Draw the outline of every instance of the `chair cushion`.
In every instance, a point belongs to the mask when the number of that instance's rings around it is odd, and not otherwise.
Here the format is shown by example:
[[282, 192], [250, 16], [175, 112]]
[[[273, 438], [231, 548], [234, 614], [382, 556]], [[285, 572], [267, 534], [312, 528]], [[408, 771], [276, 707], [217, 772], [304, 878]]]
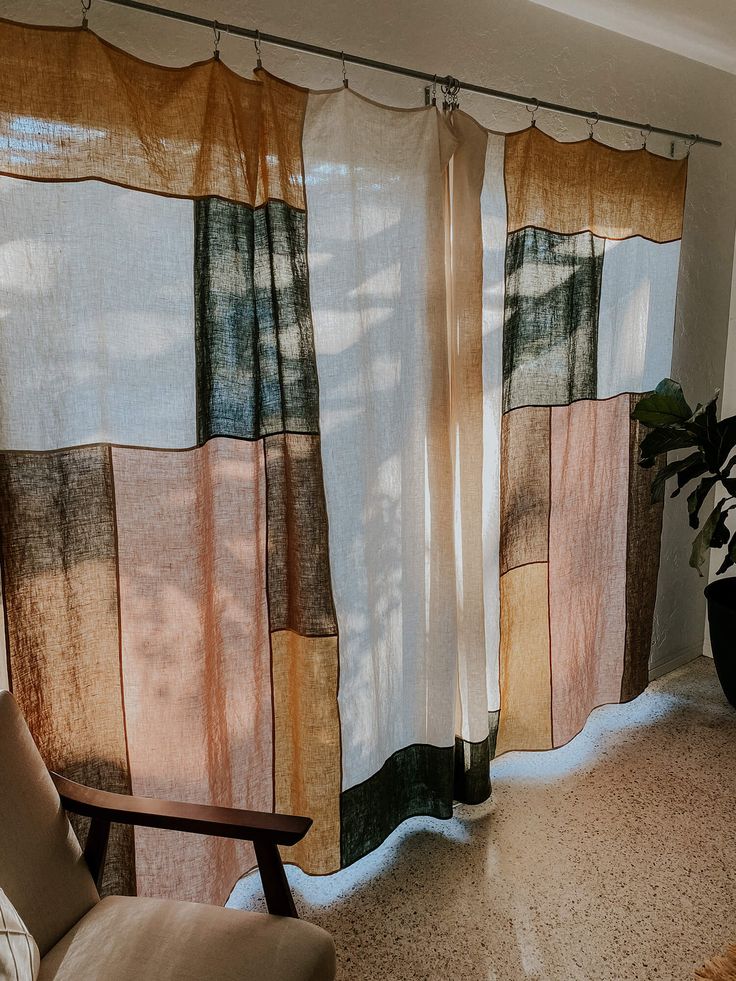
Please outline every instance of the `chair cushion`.
[[63, 809], [58, 795], [16, 702], [8, 691], [0, 692], [0, 883], [36, 941], [42, 956], [99, 900], [98, 893], [82, 856], [80, 847]]
[[35, 981], [38, 973], [40, 961], [39, 951], [35, 941], [29, 933], [20, 917], [5, 893], [0, 888], [0, 978], [17, 979], [17, 981]]
[[192, 903], [145, 898], [108, 897], [95, 906], [42, 960], [39, 981], [225, 981], [333, 981], [335, 974], [335, 951], [331, 937], [318, 927], [298, 920]]

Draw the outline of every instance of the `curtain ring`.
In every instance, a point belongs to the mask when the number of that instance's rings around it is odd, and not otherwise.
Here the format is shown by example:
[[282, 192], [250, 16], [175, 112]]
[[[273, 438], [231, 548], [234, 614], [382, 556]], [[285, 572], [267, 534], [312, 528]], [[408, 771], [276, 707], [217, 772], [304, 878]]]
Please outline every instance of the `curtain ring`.
[[342, 51], [341, 54], [342, 71], [343, 83], [344, 88], [349, 88], [349, 83], [347, 75], [344, 51]]
[[219, 29], [217, 20], [214, 20], [212, 26], [214, 43], [213, 58], [218, 61], [220, 57], [219, 49], [219, 45], [221, 37], [221, 32]]
[[82, 23], [81, 25], [83, 29], [88, 29], [88, 19], [87, 15], [90, 10], [92, 4], [92, 0], [88, 0], [85, 4], [85, 0], [80, 0], [82, 11]]
[[586, 121], [589, 127], [589, 139], [593, 139], [593, 131], [594, 127], [598, 125], [599, 119], [599, 113], [595, 111], [593, 120], [586, 117]]
[[254, 40], [254, 45], [257, 57], [256, 66], [256, 70], [262, 69], [261, 50], [260, 32], [257, 28], [256, 33]]
[[443, 103], [443, 112], [459, 110], [459, 101], [458, 96], [460, 89], [460, 85], [459, 80], [451, 76], [446, 76], [445, 83], [441, 87], [443, 93], [445, 97]]
[[640, 130], [640, 134], [644, 139], [641, 149], [647, 149], [647, 143], [652, 131], [652, 127], [651, 124], [646, 124], [646, 130]]
[[531, 119], [530, 126], [535, 128], [536, 124], [536, 116], [539, 110], [539, 100], [535, 98], [532, 100], [533, 104], [533, 109], [530, 104], [526, 104], [525, 107], [527, 111], [531, 113]]

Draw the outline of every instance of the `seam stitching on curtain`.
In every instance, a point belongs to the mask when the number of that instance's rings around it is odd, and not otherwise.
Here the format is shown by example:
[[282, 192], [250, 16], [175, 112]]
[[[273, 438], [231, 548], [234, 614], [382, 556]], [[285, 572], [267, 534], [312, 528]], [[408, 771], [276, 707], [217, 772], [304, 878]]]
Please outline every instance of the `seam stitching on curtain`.
[[[114, 464], [112, 446], [108, 444], [108, 452], [110, 471], [110, 485], [115, 557], [116, 599], [117, 613], [118, 647], [121, 710], [123, 726], [123, 735], [125, 747], [128, 789], [132, 794], [132, 777], [127, 726], [123, 664], [123, 647], [120, 570], [117, 505], [115, 485]], [[132, 866], [130, 873], [137, 892], [136, 846], [134, 829], [131, 829], [132, 844], [131, 853]]]
[[273, 648], [271, 626], [271, 614], [269, 592], [269, 539], [268, 500], [269, 490], [266, 442], [264, 437], [261, 441], [263, 453], [264, 483], [265, 539], [264, 576], [269, 652], [272, 745], [272, 812], [276, 812], [276, 719], [274, 679]]
[[283, 429], [257, 436], [242, 436], [225, 433], [214, 433], [208, 436], [203, 442], [184, 447], [165, 447], [118, 443], [101, 440], [91, 443], [71, 444], [50, 449], [35, 450], [4, 448], [0, 449], [0, 454], [12, 454], [16, 456], [46, 456], [78, 450], [109, 447], [126, 450], [139, 450], [157, 453], [181, 453], [192, 452], [202, 448], [213, 439], [232, 440], [255, 443], [276, 436], [304, 436], [320, 439], [320, 432]]
[[[505, 410], [502, 414], [504, 416], [523, 409], [538, 408], [536, 409], [549, 408], [566, 408], [581, 402], [603, 403], [627, 396], [635, 396], [640, 397], [646, 393], [631, 391], [623, 391], [603, 398], [578, 397], [567, 402], [561, 402], [550, 405], [550, 403], [532, 403], [514, 406]], [[15, 452], [24, 452], [22, 451], [12, 451]]]
[[601, 235], [587, 226], [571, 232], [563, 232], [552, 229], [546, 226], [533, 223], [528, 223], [508, 230], [507, 235], [511, 235], [526, 230], [544, 231], [562, 237], [568, 238], [589, 233], [595, 238], [607, 241], [623, 242], [638, 238], [656, 245], [668, 245], [682, 240], [682, 234], [673, 238], [660, 240], [636, 233], [624, 236]]
[[553, 697], [553, 677], [552, 644], [551, 614], [550, 563], [551, 522], [553, 501], [552, 496], [552, 415], [553, 409], [550, 405], [548, 421], [548, 446], [549, 460], [548, 493], [549, 497], [548, 508], [547, 561], [547, 594], [548, 606], [547, 610], [549, 655], [550, 703], [550, 748], [554, 749], [554, 720]]
[[5, 638], [5, 653], [6, 667], [8, 679], [8, 690], [13, 691], [11, 659], [11, 649], [9, 629], [8, 608], [6, 588], [6, 580], [3, 543], [0, 538], [0, 591], [2, 596], [3, 616], [3, 626]]
[[272, 196], [266, 201], [255, 203], [214, 193], [200, 194], [178, 194], [153, 189], [143, 186], [130, 184], [94, 175], [64, 178], [54, 177], [40, 177], [8, 171], [0, 170], [0, 176], [20, 181], [48, 184], [66, 184], [95, 182], [136, 192], [174, 200], [198, 202], [213, 199], [251, 209], [255, 211], [265, 208], [272, 203], [280, 203], [296, 212], [306, 215], [306, 209], [302, 206], [294, 204], [282, 198]]

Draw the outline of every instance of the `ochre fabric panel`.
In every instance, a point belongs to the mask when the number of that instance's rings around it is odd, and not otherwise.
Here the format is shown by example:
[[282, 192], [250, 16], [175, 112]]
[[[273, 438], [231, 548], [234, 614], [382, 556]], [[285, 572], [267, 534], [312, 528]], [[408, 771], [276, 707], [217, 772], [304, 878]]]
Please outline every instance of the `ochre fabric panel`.
[[448, 271], [449, 350], [450, 370], [450, 427], [455, 503], [455, 512], [458, 516], [456, 572], [458, 587], [457, 628], [459, 708], [456, 733], [465, 741], [474, 744], [488, 739], [488, 710], [483, 582], [483, 248], [481, 216], [481, 195], [484, 182], [488, 132], [465, 113], [452, 113], [449, 123], [458, 142], [448, 177], [449, 195], [449, 219], [446, 223], [446, 259]]
[[500, 716], [495, 755], [514, 750], [541, 750], [551, 748], [550, 654], [548, 589], [548, 563], [535, 563], [513, 569], [501, 578]]
[[506, 136], [505, 172], [507, 195], [509, 232], [532, 225], [567, 235], [587, 230], [599, 236], [618, 239], [639, 235], [657, 242], [666, 242], [681, 238], [688, 158], [673, 160], [643, 150], [621, 151], [591, 139], [575, 142], [559, 142], [534, 126]]
[[[272, 810], [272, 725], [270, 659], [266, 595], [265, 478], [261, 443], [215, 438], [199, 449], [177, 453], [123, 448], [113, 450], [119, 549], [123, 670], [133, 792], [142, 795], [256, 809]], [[254, 863], [250, 844], [141, 828], [136, 834], [139, 893], [223, 904], [237, 878]]]
[[589, 713], [598, 705], [620, 701], [626, 627], [627, 525], [630, 439], [629, 430], [630, 397], [626, 395], [606, 401], [584, 401], [552, 410], [551, 435], [551, 499], [549, 556], [550, 576], [550, 620], [553, 704], [553, 745], [560, 746], [581, 730]]
[[268, 437], [263, 441], [267, 484], [268, 544], [268, 595], [271, 630], [291, 629], [304, 636], [328, 636], [337, 634], [337, 623], [332, 593], [328, 531], [319, 436], [281, 434]]
[[291, 631], [282, 630], [271, 636], [273, 669], [275, 809], [280, 812], [310, 816], [314, 823], [304, 840], [294, 847], [281, 849], [284, 860], [295, 863], [311, 874], [324, 874], [338, 871], [340, 864], [341, 733], [337, 698], [338, 694], [339, 658], [337, 637], [301, 637]]
[[[117, 598], [116, 553], [110, 449], [100, 446], [45, 453], [0, 453], [0, 530], [11, 687], [47, 766], [79, 782], [114, 792], [130, 793], [121, 685]], [[110, 844], [104, 891], [130, 893], [135, 889], [131, 831], [115, 828]]]
[[550, 491], [549, 485], [550, 469], [550, 407], [525, 407], [503, 414], [501, 433], [501, 484], [500, 575], [504, 574], [513, 568], [534, 562], [547, 562], [548, 546]]
[[257, 202], [277, 199], [302, 210], [306, 207], [305, 201], [302, 153], [302, 134], [309, 91], [280, 79], [260, 68], [255, 73], [263, 88], [262, 93], [261, 126], [259, 146], [259, 166], [257, 196]]
[[[0, 172], [44, 180], [78, 180], [92, 177], [144, 190], [184, 197], [214, 195], [256, 205], [261, 117], [262, 85], [234, 74], [223, 62], [213, 59], [184, 68], [169, 68], [146, 63], [98, 38], [90, 30], [31, 27], [0, 20], [0, 73], [4, 81], [0, 93]], [[299, 180], [294, 183], [299, 201]]]
[[[651, 487], [657, 468], [645, 469], [638, 466], [639, 446], [647, 430], [633, 418], [630, 422], [630, 443], [626, 594], [626, 643], [620, 696], [622, 701], [630, 700], [640, 694], [647, 686], [649, 679], [649, 662], [659, 566], [662, 524], [664, 503], [651, 501]], [[642, 395], [630, 395], [630, 407], [632, 411]]]

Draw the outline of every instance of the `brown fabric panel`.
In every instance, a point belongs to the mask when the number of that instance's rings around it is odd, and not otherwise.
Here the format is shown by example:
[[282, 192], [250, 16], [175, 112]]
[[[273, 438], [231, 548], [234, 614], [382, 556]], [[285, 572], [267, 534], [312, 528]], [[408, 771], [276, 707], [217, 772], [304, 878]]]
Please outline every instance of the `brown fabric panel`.
[[456, 732], [467, 742], [479, 742], [487, 736], [487, 698], [483, 581], [483, 262], [483, 245], [480, 204], [485, 172], [488, 132], [470, 117], [460, 111], [450, 115], [450, 126], [458, 144], [451, 163], [451, 179], [448, 173], [450, 218], [446, 225], [446, 261], [449, 272], [448, 281], [450, 377], [454, 380], [450, 388], [450, 427], [455, 499], [459, 508], [460, 555], [456, 571], [461, 599], [457, 607], [459, 709]]
[[256, 76], [263, 86], [257, 194], [258, 203], [273, 199], [278, 199], [303, 210], [306, 206], [304, 190], [302, 150], [302, 136], [306, 107], [309, 94], [308, 90], [288, 83], [261, 69], [256, 71]]
[[501, 500], [500, 571], [501, 575], [516, 567], [532, 562], [546, 562], [548, 558], [548, 540], [550, 497], [549, 491], [550, 411], [549, 407], [523, 407], [504, 414], [502, 421], [501, 444]]
[[[0, 73], [4, 81], [0, 93], [0, 172], [42, 180], [76, 180], [90, 177], [163, 194], [189, 197], [215, 195], [250, 204], [257, 204], [259, 134], [263, 85], [237, 75], [216, 59], [181, 68], [169, 68], [146, 63], [98, 38], [90, 30], [33, 27], [0, 20]], [[280, 138], [279, 152], [289, 145], [278, 180], [269, 181], [271, 192], [303, 208], [301, 163], [291, 134]], [[268, 120], [278, 126], [273, 109]], [[291, 163], [296, 167], [294, 173], [286, 173]]]
[[506, 136], [505, 170], [509, 233], [529, 225], [564, 234], [572, 234], [587, 230], [602, 237], [618, 239], [639, 235], [661, 243], [681, 238], [685, 190], [688, 165], [687, 158], [674, 160], [653, 154], [646, 150], [620, 151], [591, 139], [575, 142], [560, 143], [534, 126]]
[[[97, 446], [44, 454], [0, 453], [0, 530], [12, 689], [47, 766], [77, 781], [110, 791], [129, 793], [131, 788], [126, 751], [124, 711], [121, 692], [113, 490], [109, 448]], [[131, 829], [113, 827], [103, 892], [134, 893], [133, 839]], [[83, 843], [87, 821], [75, 818], [75, 826]]]
[[[644, 469], [637, 465], [638, 448], [646, 430], [637, 420], [630, 420], [630, 448], [628, 510], [628, 530], [626, 564], [626, 632], [624, 663], [621, 687], [621, 701], [627, 701], [637, 696], [647, 687], [649, 662], [659, 566], [663, 511], [663, 502], [651, 503], [651, 486], [657, 468]], [[630, 406], [632, 411], [642, 395], [633, 393], [630, 397]]]
[[629, 468], [629, 394], [603, 401], [582, 401], [551, 409], [551, 501], [549, 555], [550, 577], [549, 581], [550, 625], [553, 702], [553, 740], [556, 748], [574, 737], [583, 727], [591, 711], [599, 705], [619, 701], [626, 631], [626, 557]]
[[328, 528], [323, 483], [320, 442], [318, 436], [279, 434], [264, 439], [266, 466], [268, 529], [268, 592], [271, 631], [291, 629], [303, 636], [336, 635], [337, 629], [330, 574]]
[[290, 631], [272, 633], [275, 753], [275, 809], [282, 813], [299, 814], [311, 817], [314, 823], [305, 839], [294, 847], [281, 849], [284, 860], [295, 863], [311, 874], [333, 873], [340, 868], [341, 733], [338, 706], [338, 641], [336, 637], [303, 638]]
[[[262, 810], [273, 809], [271, 671], [265, 584], [265, 481], [262, 446], [258, 442], [212, 439], [204, 447], [184, 452], [113, 448], [118, 525], [123, 666], [133, 792], [143, 795]], [[237, 878], [253, 865], [253, 851], [247, 843], [142, 828], [136, 831], [139, 893], [223, 904]]]
[[512, 750], [542, 750], [552, 748], [551, 723], [550, 659], [548, 587], [548, 563], [536, 563], [513, 569], [501, 578], [500, 708], [496, 755]]

